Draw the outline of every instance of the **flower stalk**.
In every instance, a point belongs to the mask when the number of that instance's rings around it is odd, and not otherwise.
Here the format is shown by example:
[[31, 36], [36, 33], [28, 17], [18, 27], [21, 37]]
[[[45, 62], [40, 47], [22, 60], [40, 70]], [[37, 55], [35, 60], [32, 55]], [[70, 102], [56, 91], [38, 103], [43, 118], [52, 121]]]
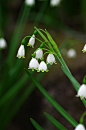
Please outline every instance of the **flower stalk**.
[[57, 53], [60, 58], [61, 56], [61, 54], [59, 50], [57, 45], [50, 35], [46, 29], [45, 29], [47, 36], [54, 49]]

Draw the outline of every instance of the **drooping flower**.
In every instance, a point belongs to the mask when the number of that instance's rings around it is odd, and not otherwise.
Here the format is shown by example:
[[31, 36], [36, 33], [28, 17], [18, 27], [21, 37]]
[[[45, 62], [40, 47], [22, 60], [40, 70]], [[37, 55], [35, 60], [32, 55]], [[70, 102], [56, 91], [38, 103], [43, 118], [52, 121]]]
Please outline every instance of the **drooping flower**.
[[85, 130], [85, 128], [83, 124], [78, 124], [74, 130]]
[[42, 60], [41, 59], [43, 55], [43, 50], [38, 48], [38, 50], [36, 52], [36, 57], [35, 58]]
[[86, 98], [86, 85], [84, 84], [82, 84], [79, 89], [77, 95], [77, 97], [81, 97], [81, 99]]
[[19, 48], [17, 55], [17, 56], [20, 60], [21, 56], [23, 58], [25, 58], [25, 52], [24, 45], [21, 45]]
[[76, 53], [75, 49], [69, 49], [67, 52], [67, 57], [70, 58], [75, 58], [76, 57]]
[[42, 62], [39, 64], [38, 72], [42, 71], [42, 72], [46, 71], [47, 72], [48, 71], [46, 63], [44, 61], [40, 61]]
[[6, 40], [4, 38], [0, 38], [0, 49], [4, 49], [7, 45]]
[[34, 47], [35, 41], [35, 35], [33, 34], [31, 38], [30, 38], [27, 46], [29, 46], [32, 47], [30, 46]]
[[28, 6], [33, 6], [35, 4], [35, 0], [25, 0], [25, 4]]
[[38, 70], [39, 65], [38, 61], [34, 58], [32, 58], [29, 64], [29, 68], [27, 69], [32, 69], [33, 72], [35, 70], [33, 69]]
[[60, 2], [62, 0], [51, 0], [50, 3], [50, 5], [54, 7], [55, 6], [57, 6]]
[[84, 54], [86, 51], [86, 45], [85, 43], [83, 50], [82, 50]]
[[54, 63], [56, 63], [55, 58], [53, 54], [48, 54], [46, 61], [47, 65], [48, 63], [52, 65]]

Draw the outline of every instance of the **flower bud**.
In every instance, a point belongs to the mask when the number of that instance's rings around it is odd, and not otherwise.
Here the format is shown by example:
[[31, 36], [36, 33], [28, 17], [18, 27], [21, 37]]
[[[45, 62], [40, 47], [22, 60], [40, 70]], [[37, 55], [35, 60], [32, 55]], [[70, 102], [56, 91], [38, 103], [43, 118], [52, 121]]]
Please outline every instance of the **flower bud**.
[[40, 46], [40, 48], [43, 48], [44, 47], [44, 43], [43, 42]]
[[38, 31], [36, 29], [34, 32], [34, 35], [37, 35], [38, 33]]
[[21, 43], [23, 46], [25, 43], [25, 39], [23, 39]]
[[34, 59], [36, 55], [36, 54], [35, 51], [32, 55]]

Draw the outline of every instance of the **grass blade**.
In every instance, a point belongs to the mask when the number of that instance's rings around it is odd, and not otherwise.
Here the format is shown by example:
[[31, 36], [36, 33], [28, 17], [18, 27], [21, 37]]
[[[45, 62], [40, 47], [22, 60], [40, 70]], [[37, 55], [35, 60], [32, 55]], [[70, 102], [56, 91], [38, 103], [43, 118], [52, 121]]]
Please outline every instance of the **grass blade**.
[[[70, 80], [74, 87], [77, 92], [80, 86], [80, 83], [79, 85], [78, 81], [66, 70], [63, 66], [61, 67], [63, 71]], [[86, 107], [86, 100], [84, 99], [82, 99], [82, 101], [85, 107]]]
[[58, 112], [59, 110], [59, 113], [63, 115], [75, 128], [78, 123], [65, 111], [50, 95], [49, 94], [41, 85], [33, 76], [26, 68], [25, 70], [29, 77], [30, 77], [37, 87], [45, 97], [54, 107], [54, 109], [55, 107]]
[[60, 130], [68, 130], [66, 128], [55, 119], [50, 115], [48, 113], [44, 112], [44, 114], [56, 127]]
[[44, 130], [34, 119], [30, 118], [31, 122], [36, 129], [39, 130]]

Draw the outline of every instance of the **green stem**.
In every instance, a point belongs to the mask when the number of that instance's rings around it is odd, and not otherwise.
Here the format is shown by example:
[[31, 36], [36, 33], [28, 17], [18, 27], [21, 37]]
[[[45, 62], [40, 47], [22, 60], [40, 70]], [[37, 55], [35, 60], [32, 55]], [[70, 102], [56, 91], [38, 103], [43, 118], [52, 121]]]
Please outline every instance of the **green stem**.
[[66, 111], [53, 99], [49, 94], [41, 85], [33, 76], [26, 68], [25, 70], [28, 75], [32, 80], [35, 84], [36, 86], [44, 96], [54, 107], [66, 120], [68, 120], [75, 128], [78, 124]]
[[45, 54], [46, 54], [51, 52], [46, 52], [43, 54], [43, 58]]
[[42, 29], [38, 29], [44, 32], [46, 35], [46, 32]]
[[86, 112], [84, 112], [81, 117], [80, 119], [80, 123], [83, 124], [84, 123], [83, 118], [84, 120], [84, 116], [86, 116]]
[[31, 39], [31, 37], [36, 39], [37, 40], [42, 43], [45, 43], [43, 42], [37, 38], [32, 36], [26, 36], [24, 39], [28, 37], [30, 37]]
[[60, 58], [64, 66], [70, 74], [71, 74], [71, 73], [64, 60], [62, 57], [62, 55]]
[[[41, 31], [36, 27], [34, 27], [38, 32], [45, 41], [46, 42], [47, 42], [51, 51], [55, 53], [55, 52], [52, 47], [50, 43], [47, 39], [42, 33], [43, 32], [39, 32]], [[57, 54], [56, 56], [58, 59], [61, 65], [63, 66], [63, 63], [62, 62], [58, 56]]]
[[58, 55], [56, 56], [59, 61], [61, 65], [61, 66], [65, 66], [64, 65], [60, 59]]
[[49, 46], [46, 45], [44, 41], [44, 45], [49, 49], [50, 49]]
[[[53, 53], [53, 52], [45, 48], [41, 48], [44, 50], [48, 51], [49, 53]], [[55, 53], [54, 55], [56, 55]]]

